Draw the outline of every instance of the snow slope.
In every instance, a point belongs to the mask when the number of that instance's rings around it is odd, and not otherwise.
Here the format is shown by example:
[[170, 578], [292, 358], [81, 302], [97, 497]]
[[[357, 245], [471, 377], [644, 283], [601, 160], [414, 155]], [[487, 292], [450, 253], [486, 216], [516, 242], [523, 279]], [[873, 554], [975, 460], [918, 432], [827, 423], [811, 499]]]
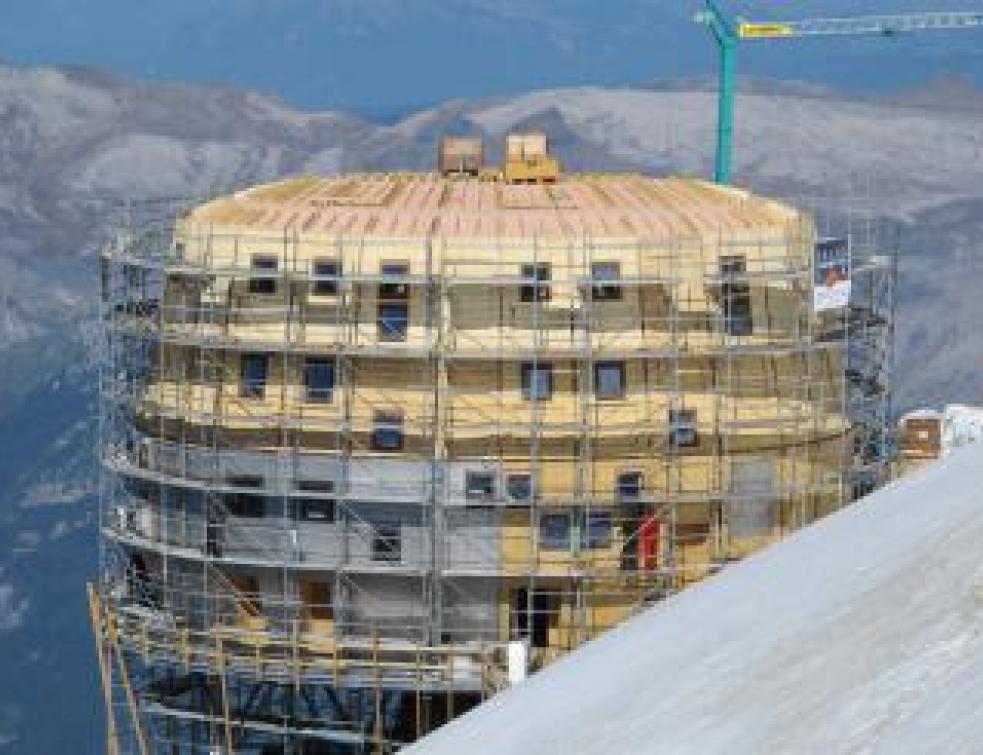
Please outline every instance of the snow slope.
[[621, 753], [983, 753], [983, 445], [970, 446], [654, 608], [404, 751], [409, 755], [609, 755]]

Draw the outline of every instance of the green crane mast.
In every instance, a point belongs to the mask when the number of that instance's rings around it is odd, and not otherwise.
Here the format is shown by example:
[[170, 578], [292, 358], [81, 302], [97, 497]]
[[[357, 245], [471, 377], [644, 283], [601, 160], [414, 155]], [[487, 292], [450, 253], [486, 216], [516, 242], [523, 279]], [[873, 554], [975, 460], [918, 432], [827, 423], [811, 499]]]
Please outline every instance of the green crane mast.
[[869, 35], [892, 36], [915, 31], [930, 30], [951, 30], [983, 27], [983, 12], [935, 12], [820, 19], [786, 22], [749, 22], [739, 18], [736, 22], [729, 19], [717, 0], [705, 0], [706, 9], [697, 14], [695, 20], [709, 28], [718, 48], [719, 60], [717, 139], [714, 178], [717, 183], [725, 185], [730, 184], [735, 123], [735, 103], [737, 84], [737, 56], [739, 43], [744, 40], [787, 39], [808, 37]]

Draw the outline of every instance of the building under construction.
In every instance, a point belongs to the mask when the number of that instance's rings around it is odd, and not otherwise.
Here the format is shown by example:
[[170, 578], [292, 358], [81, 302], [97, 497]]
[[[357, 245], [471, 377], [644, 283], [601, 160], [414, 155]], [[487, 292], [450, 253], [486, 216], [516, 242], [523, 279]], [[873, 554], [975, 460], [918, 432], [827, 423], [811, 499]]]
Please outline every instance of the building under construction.
[[539, 139], [511, 140], [504, 168], [489, 170], [467, 141], [447, 145], [438, 173], [300, 178], [250, 189], [124, 228], [104, 254], [102, 578], [90, 593], [106, 699], [109, 752], [159, 754], [390, 753], [650, 604], [850, 501], [884, 479], [895, 264], [872, 238], [819, 238], [813, 218], [787, 205], [700, 181], [624, 175], [563, 175]]

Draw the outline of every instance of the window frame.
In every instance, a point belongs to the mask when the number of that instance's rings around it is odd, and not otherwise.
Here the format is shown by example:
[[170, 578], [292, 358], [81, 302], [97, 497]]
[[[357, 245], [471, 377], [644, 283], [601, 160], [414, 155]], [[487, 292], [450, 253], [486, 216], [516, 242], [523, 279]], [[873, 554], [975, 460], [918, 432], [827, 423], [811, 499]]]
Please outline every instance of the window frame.
[[[620, 501], [634, 502], [642, 499], [644, 490], [644, 475], [642, 471], [638, 470], [624, 470], [618, 473], [615, 482], [615, 490], [616, 498]], [[633, 492], [627, 481], [630, 478], [635, 478], [635, 484]]]
[[[698, 415], [695, 409], [681, 408], [683, 409], [668, 409], [669, 441], [673, 448], [697, 448], [700, 444], [700, 440], [698, 428]], [[690, 433], [691, 437], [685, 440], [680, 440], [680, 433]]]
[[[506, 497], [510, 503], [525, 505], [529, 505], [535, 497], [535, 488], [532, 474], [527, 472], [512, 472], [506, 474]], [[524, 496], [516, 496], [514, 493], [514, 484], [519, 480], [524, 480], [527, 492]]]
[[[317, 522], [331, 524], [337, 521], [337, 503], [335, 497], [312, 497], [301, 495], [295, 495], [293, 499], [295, 514], [295, 518], [300, 521]], [[325, 480], [296, 480], [295, 485], [295, 491], [302, 493], [319, 493], [329, 495], [334, 493], [334, 482]], [[313, 509], [322, 509], [323, 513], [319, 515], [313, 513]]]
[[[594, 363], [594, 390], [596, 399], [604, 401], [623, 400], [627, 397], [627, 364], [622, 360], [602, 360]], [[617, 392], [612, 393], [606, 392], [602, 393], [601, 386], [601, 372], [606, 369], [615, 368], [617, 372], [619, 380], [619, 384]]]
[[276, 255], [262, 253], [250, 255], [250, 273], [263, 272], [268, 274], [258, 276], [251, 274], [248, 280], [248, 292], [252, 295], [269, 296], [276, 295], [278, 286], [280, 257]]
[[[380, 264], [380, 281], [378, 285], [377, 297], [380, 302], [404, 302], [409, 300], [409, 284], [403, 280], [397, 280], [408, 278], [410, 274], [410, 266], [408, 261], [387, 261]], [[395, 282], [386, 278], [397, 278]]]
[[[334, 297], [338, 295], [340, 281], [339, 262], [337, 258], [331, 257], [320, 257], [312, 260], [311, 267], [312, 282], [311, 289], [311, 295], [317, 297]], [[318, 269], [324, 266], [330, 266], [331, 272], [323, 272]]]
[[226, 478], [226, 485], [230, 487], [258, 491], [256, 492], [246, 492], [242, 490], [222, 493], [222, 503], [229, 516], [239, 519], [262, 519], [266, 517], [266, 497], [263, 492], [264, 480], [261, 476], [249, 475], [242, 475]]
[[[521, 362], [520, 367], [520, 387], [523, 400], [540, 402], [551, 401], [554, 391], [554, 371], [552, 362]], [[540, 372], [544, 373], [547, 381], [545, 395], [533, 394], [533, 375]]]
[[[524, 280], [520, 285], [519, 300], [524, 303], [547, 302], [551, 300], [552, 267], [550, 263], [537, 262], [522, 264], [520, 268], [520, 277]], [[527, 280], [533, 280], [535, 283], [528, 283]]]
[[[465, 484], [464, 488], [465, 496], [465, 500], [471, 503], [488, 503], [494, 501], [496, 496], [496, 476], [493, 471], [483, 470], [466, 470], [465, 475]], [[476, 488], [479, 487], [472, 482], [479, 479], [487, 482], [487, 485], [482, 485], [480, 490]]]
[[[332, 404], [336, 382], [337, 360], [331, 357], [321, 357], [307, 356], [304, 361], [304, 390], [305, 403]], [[329, 377], [329, 385], [325, 388], [313, 387], [311, 379], [313, 366], [323, 366], [327, 368]]]
[[[613, 542], [614, 520], [611, 512], [604, 510], [593, 510], [584, 512], [582, 528], [580, 529], [581, 537], [581, 550], [602, 550], [611, 548]], [[592, 521], [603, 520], [606, 524], [600, 538], [596, 537], [592, 529]]]
[[747, 261], [745, 255], [726, 255], [719, 258], [720, 275], [722, 279], [720, 292], [724, 331], [731, 336], [743, 336], [752, 335], [754, 329], [753, 312], [750, 285], [746, 279], [737, 281], [747, 275]]
[[[409, 329], [409, 309], [408, 302], [402, 301], [380, 301], [377, 310], [377, 337], [380, 342], [393, 343], [401, 343], [407, 341]], [[393, 319], [384, 314], [385, 311], [401, 310], [402, 315], [394, 321], [401, 323], [396, 329], [392, 325]]]
[[[328, 581], [321, 579], [303, 579], [298, 580], [298, 594], [302, 607], [304, 618], [308, 620], [321, 621], [334, 621], [334, 602], [333, 585]], [[327, 600], [316, 600], [320, 597]]]
[[[373, 417], [373, 427], [371, 437], [371, 447], [373, 451], [390, 452], [399, 452], [405, 448], [405, 419], [402, 413], [383, 411], [376, 411]], [[380, 433], [392, 432], [397, 434], [393, 445], [380, 442]]]
[[[537, 525], [538, 535], [538, 546], [540, 550], [555, 551], [570, 551], [571, 543], [573, 528], [573, 512], [565, 511], [551, 512], [541, 512]], [[564, 520], [565, 537], [561, 538], [557, 533], [551, 533], [547, 531], [549, 522], [556, 522]]]
[[[269, 365], [270, 357], [269, 353], [253, 352], [245, 352], [240, 355], [239, 397], [250, 399], [266, 399], [266, 388], [269, 381]], [[258, 378], [247, 378], [247, 365], [252, 363], [262, 363], [262, 375]]]
[[[621, 263], [614, 261], [598, 261], [591, 264], [591, 293], [592, 301], [608, 302], [613, 301], [621, 301], [623, 297], [623, 287], [621, 283]], [[609, 278], [598, 276], [598, 271], [602, 268], [609, 268], [614, 270], [614, 276]], [[600, 283], [597, 281], [605, 281]]]

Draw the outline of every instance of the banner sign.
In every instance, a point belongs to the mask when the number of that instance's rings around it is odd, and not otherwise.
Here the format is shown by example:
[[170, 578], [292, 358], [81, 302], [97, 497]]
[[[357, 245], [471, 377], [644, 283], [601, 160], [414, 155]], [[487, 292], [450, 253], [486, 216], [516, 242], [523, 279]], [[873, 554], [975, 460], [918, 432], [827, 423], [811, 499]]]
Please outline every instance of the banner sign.
[[814, 311], [819, 312], [848, 306], [851, 294], [851, 259], [849, 241], [843, 238], [822, 239], [816, 243], [814, 265], [815, 274], [814, 289]]

